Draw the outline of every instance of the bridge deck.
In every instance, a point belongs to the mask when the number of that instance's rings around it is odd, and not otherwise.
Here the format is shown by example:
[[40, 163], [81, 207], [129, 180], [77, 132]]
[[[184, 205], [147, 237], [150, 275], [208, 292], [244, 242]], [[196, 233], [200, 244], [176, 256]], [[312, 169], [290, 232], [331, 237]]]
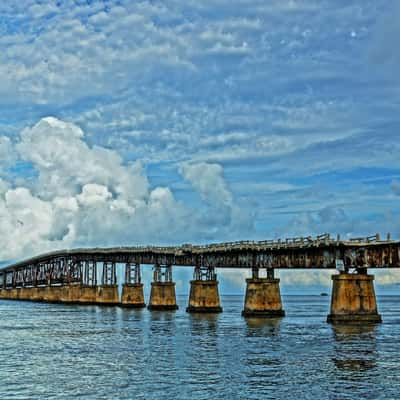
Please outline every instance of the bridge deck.
[[0, 269], [1, 274], [39, 265], [47, 265], [61, 263], [99, 262], [153, 264], [181, 266], [192, 266], [201, 265], [222, 268], [294, 268], [321, 269], [336, 268], [336, 261], [341, 259], [346, 267], [354, 267], [395, 268], [400, 267], [400, 241], [392, 241], [389, 237], [385, 240], [380, 240], [379, 235], [348, 240], [332, 239], [328, 233], [314, 238], [308, 237], [292, 238], [284, 240], [248, 241], [231, 242], [203, 245], [186, 244], [179, 246], [149, 246], [98, 248], [84, 248], [68, 250], [60, 250], [36, 256]]

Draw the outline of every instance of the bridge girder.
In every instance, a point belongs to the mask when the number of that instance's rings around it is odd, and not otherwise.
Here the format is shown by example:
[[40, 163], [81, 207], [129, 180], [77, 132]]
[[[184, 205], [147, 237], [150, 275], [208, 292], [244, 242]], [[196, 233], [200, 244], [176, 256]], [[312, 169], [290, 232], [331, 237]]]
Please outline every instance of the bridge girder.
[[137, 247], [81, 249], [61, 251], [46, 254], [0, 269], [0, 287], [10, 287], [67, 284], [76, 284], [97, 285], [97, 264], [102, 263], [106, 271], [110, 270], [110, 277], [105, 280], [109, 283], [114, 282], [115, 264], [125, 264], [127, 269], [132, 265], [164, 265], [181, 267], [188, 266], [210, 268], [232, 268], [299, 269], [335, 269], [339, 260], [345, 269], [388, 268], [400, 268], [400, 242], [388, 240], [381, 241], [378, 236], [347, 241], [331, 240], [329, 236], [322, 235], [313, 240], [309, 238], [293, 239], [284, 241], [240, 242], [226, 243], [201, 246], [184, 245], [177, 247]]

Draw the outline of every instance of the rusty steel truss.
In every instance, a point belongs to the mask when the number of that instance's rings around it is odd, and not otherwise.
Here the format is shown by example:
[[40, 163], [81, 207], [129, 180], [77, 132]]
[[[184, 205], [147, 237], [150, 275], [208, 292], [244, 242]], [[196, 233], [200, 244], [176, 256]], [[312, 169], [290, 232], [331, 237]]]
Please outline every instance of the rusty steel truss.
[[[390, 240], [390, 236], [383, 240], [377, 235], [364, 238], [357, 238], [343, 241], [340, 237], [332, 238], [328, 233], [315, 238], [305, 237], [273, 241], [245, 241], [203, 245], [186, 245], [170, 247], [148, 246], [62, 250], [41, 255], [0, 269], [0, 287], [6, 288], [68, 284], [76, 284], [96, 286], [98, 281], [104, 286], [117, 284], [116, 264], [125, 264], [125, 283], [140, 283], [140, 265], [155, 265], [155, 272], [159, 272], [162, 265], [170, 275], [170, 266], [196, 266], [195, 274], [203, 269], [226, 268], [244, 268], [253, 269], [253, 276], [258, 269], [265, 268], [272, 274], [274, 269], [333, 269], [340, 266], [346, 270], [352, 269], [381, 268], [400, 268], [400, 241]], [[98, 271], [102, 273], [98, 280]], [[173, 279], [168, 275], [168, 280]]]

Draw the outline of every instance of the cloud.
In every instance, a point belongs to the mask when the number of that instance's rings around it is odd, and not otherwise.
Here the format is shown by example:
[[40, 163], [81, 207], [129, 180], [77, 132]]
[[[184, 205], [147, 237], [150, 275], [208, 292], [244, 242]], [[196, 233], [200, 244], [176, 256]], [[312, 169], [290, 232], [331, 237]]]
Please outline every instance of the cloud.
[[[0, 2], [0, 84], [0, 179], [1, 219], [17, 233], [7, 258], [55, 247], [114, 243], [182, 241], [207, 241], [249, 238], [261, 239], [329, 231], [333, 233], [364, 235], [378, 231], [400, 234], [397, 186], [400, 176], [398, 132], [400, 127], [397, 64], [398, 4], [367, 0], [357, 3], [304, 0], [241, 1], [163, 2], [21, 0], [17, 2]], [[40, 216], [28, 208], [29, 195], [38, 213], [43, 213], [43, 230], [19, 237], [21, 227]], [[7, 212], [12, 205], [5, 196], [12, 191], [21, 211]], [[47, 114], [58, 117], [41, 119]]]
[[400, 272], [398, 269], [394, 270], [382, 270], [375, 269], [373, 272], [376, 278], [375, 280], [377, 285], [380, 286], [384, 286], [399, 285], [400, 283]]
[[[265, 6], [261, 1], [237, 2], [237, 7], [226, 1], [215, 4], [206, 2], [199, 6], [194, 3], [124, 2], [42, 2], [27, 0], [12, 4], [1, 5], [0, 11], [8, 18], [0, 39], [0, 48], [5, 56], [0, 65], [2, 102], [13, 109], [13, 121], [25, 119], [32, 125], [46, 111], [75, 122], [84, 128], [89, 142], [104, 147], [117, 149], [123, 158], [139, 159], [145, 162], [181, 162], [191, 160], [224, 163], [234, 162], [250, 165], [255, 159], [276, 165], [275, 158], [282, 159], [282, 164], [314, 165], [321, 170], [331, 170], [334, 166], [326, 155], [311, 163], [305, 163], [302, 156], [314, 158], [314, 152], [337, 151], [333, 141], [350, 137], [364, 131], [353, 127], [382, 114], [370, 109], [373, 98], [358, 90], [367, 86], [354, 80], [352, 71], [360, 69], [353, 54], [365, 45], [365, 32], [369, 32], [374, 6], [324, 4], [324, 13], [318, 13], [320, 5], [312, 0], [302, 2], [274, 1]], [[344, 142], [345, 168], [351, 164], [351, 155], [346, 150], [353, 144]], [[324, 30], [327, 21], [335, 26], [335, 30]], [[350, 38], [353, 31], [357, 31], [357, 41]]]
[[[20, 103], [47, 104], [57, 102], [64, 105], [72, 101], [83, 97], [101, 95], [111, 90], [120, 90], [127, 82], [140, 77], [145, 78], [155, 65], [167, 67], [171, 65], [180, 68], [189, 68], [190, 60], [183, 58], [181, 47], [171, 44], [182, 42], [172, 29], [159, 29], [153, 22], [154, 14], [144, 14], [145, 8], [135, 4], [120, 6], [116, 3], [107, 5], [96, 2], [91, 3], [49, 2], [45, 5], [35, 1], [21, 2], [23, 6], [3, 7], [15, 24], [25, 21], [18, 36], [5, 30], [0, 43], [6, 54], [5, 61], [0, 66], [0, 75], [7, 84], [2, 86], [2, 93], [10, 94], [15, 90], [14, 95]], [[92, 85], [86, 83], [94, 80], [98, 83]]]
[[10, 139], [6, 136], [0, 136], [0, 175], [2, 172], [2, 168], [4, 168], [11, 165], [16, 160], [14, 148], [12, 143]]
[[26, 181], [24, 186], [15, 186], [6, 179], [0, 181], [0, 233], [3, 238], [3, 245], [0, 251], [0, 260], [6, 261], [62, 247], [149, 244], [171, 244], [203, 237], [212, 238], [239, 233], [244, 228], [252, 225], [236, 206], [224, 180], [222, 166], [204, 163], [183, 166], [182, 172], [201, 196], [204, 204], [198, 210], [176, 200], [172, 191], [167, 187], [160, 186], [151, 188], [144, 172], [139, 163], [125, 163], [116, 151], [86, 144], [84, 132], [77, 125], [47, 116], [31, 127], [23, 129], [15, 146], [21, 162], [29, 162], [35, 172], [34, 178]]
[[325, 207], [315, 212], [310, 211], [306, 213], [303, 213], [297, 216], [290, 222], [286, 228], [286, 233], [291, 233], [292, 235], [305, 236], [308, 234], [329, 233], [339, 232], [344, 233], [348, 236], [354, 235], [354, 223], [351, 218], [348, 217], [343, 209], [330, 206], [332, 207]]
[[370, 61], [373, 65], [381, 73], [383, 73], [385, 78], [393, 82], [399, 83], [399, 77], [398, 72], [400, 65], [400, 52], [397, 45], [397, 41], [400, 35], [400, 27], [398, 23], [400, 16], [400, 4], [397, 2], [390, 2], [383, 17], [379, 19], [374, 29], [371, 44], [369, 48], [369, 55]]
[[217, 164], [211, 164], [203, 162], [198, 163], [186, 163], [181, 165], [180, 171], [185, 179], [190, 182], [199, 193], [203, 199], [207, 201], [210, 204], [217, 204], [223, 206], [230, 206], [232, 203], [232, 195], [228, 190], [222, 175], [223, 171], [222, 167]]
[[[332, 280], [331, 277], [336, 272], [333, 270], [294, 270], [283, 269], [279, 270], [275, 270], [275, 277], [280, 279], [280, 285], [281, 291], [296, 289], [300, 290], [305, 287], [311, 287], [330, 288]], [[246, 285], [246, 279], [252, 276], [251, 270], [243, 269], [238, 270], [226, 269], [218, 271], [218, 275], [222, 277], [225, 281], [244, 292]], [[382, 279], [380, 279], [379, 284], [393, 284], [398, 278], [399, 274], [383, 274], [381, 270]], [[259, 270], [259, 277], [266, 277], [266, 270]]]
[[125, 166], [120, 156], [115, 151], [96, 146], [90, 148], [83, 139], [84, 133], [79, 127], [71, 123], [64, 122], [52, 117], [48, 117], [41, 120], [31, 128], [24, 129], [21, 133], [21, 138], [16, 147], [22, 159], [29, 161], [33, 164], [38, 173], [38, 180], [36, 184], [36, 190], [43, 198], [50, 198], [56, 195], [60, 196], [69, 194], [76, 195], [86, 183], [102, 185], [109, 187], [112, 193], [117, 197], [128, 201], [141, 200], [148, 194], [148, 181], [142, 173], [140, 164], [135, 163]]
[[208, 225], [210, 220], [215, 221], [224, 231], [226, 237], [232, 237], [240, 231], [241, 235], [253, 232], [253, 218], [247, 210], [243, 210], [235, 204], [232, 194], [228, 189], [225, 181], [223, 177], [223, 168], [218, 164], [214, 164], [202, 162], [195, 162], [191, 163], [183, 163], [180, 167], [180, 172], [186, 181], [187, 180], [199, 194], [203, 201], [208, 205], [208, 209], [202, 218], [203, 224]]
[[77, 197], [79, 204], [89, 207], [101, 203], [106, 203], [112, 198], [112, 194], [111, 194], [106, 186], [90, 183], [92, 184], [87, 184], [83, 186], [82, 191]]
[[400, 182], [397, 180], [392, 180], [391, 185], [390, 183], [390, 187], [392, 191], [395, 195], [400, 195]]

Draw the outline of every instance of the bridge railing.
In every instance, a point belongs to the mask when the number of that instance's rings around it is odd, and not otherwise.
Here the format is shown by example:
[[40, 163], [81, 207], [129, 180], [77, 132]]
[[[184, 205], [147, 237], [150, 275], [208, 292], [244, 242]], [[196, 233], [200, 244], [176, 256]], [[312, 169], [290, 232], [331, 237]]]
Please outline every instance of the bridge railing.
[[[308, 246], [318, 246], [322, 244], [327, 245], [331, 244], [346, 243], [346, 242], [353, 243], [371, 243], [380, 241], [380, 235], [378, 234], [366, 237], [351, 238], [344, 241], [341, 240], [340, 235], [337, 235], [336, 239], [333, 239], [329, 233], [325, 233], [312, 238], [311, 236], [286, 238], [286, 239], [269, 240], [253, 241], [255, 240], [238, 241], [234, 241], [219, 243], [215, 243], [200, 245], [185, 244], [179, 248], [184, 251], [201, 250], [213, 250], [223, 248], [237, 249], [238, 248], [259, 246], [265, 248], [277, 249], [284, 248], [288, 248]], [[388, 234], [386, 241], [390, 241], [390, 235]]]

